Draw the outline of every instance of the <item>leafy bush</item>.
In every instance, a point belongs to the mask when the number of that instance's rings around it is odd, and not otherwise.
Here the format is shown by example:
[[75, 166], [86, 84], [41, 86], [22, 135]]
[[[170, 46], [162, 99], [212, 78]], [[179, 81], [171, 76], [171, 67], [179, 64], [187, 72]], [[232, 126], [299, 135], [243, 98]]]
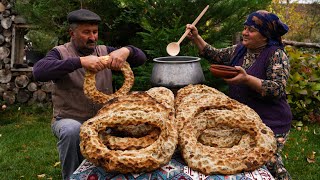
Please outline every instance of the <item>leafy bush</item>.
[[320, 93], [319, 95], [320, 87], [320, 54], [315, 52], [305, 51], [300, 50], [294, 48], [290, 46], [287, 46], [286, 49], [289, 57], [291, 68], [290, 76], [288, 80], [288, 84], [286, 89], [288, 96], [288, 101], [291, 107], [295, 120], [304, 121], [320, 121], [320, 110], [319, 106], [320, 100]]
[[[231, 36], [242, 28], [242, 24], [246, 16], [251, 12], [260, 9], [264, 9], [272, 0], [239, 0], [223, 1], [219, 0], [211, 1], [207, 0], [201, 1], [169, 0], [171, 1], [155, 0], [138, 0], [134, 1], [130, 0], [111, 0], [107, 1], [99, 0], [74, 1], [64, 0], [20, 0], [15, 2], [14, 8], [17, 13], [25, 17], [28, 23], [37, 26], [39, 31], [44, 32], [42, 35], [49, 34], [55, 34], [58, 43], [61, 44], [69, 40], [67, 29], [66, 17], [69, 12], [76, 9], [85, 8], [92, 10], [101, 16], [102, 19], [100, 31], [100, 36], [101, 44], [106, 44], [117, 47], [132, 44], [145, 50], [151, 58], [168, 55], [165, 51], [166, 45], [173, 41], [177, 41], [184, 32], [186, 23], [192, 23], [206, 5], [210, 5], [209, 9], [197, 25], [203, 36], [206, 40], [209, 40], [217, 46], [219, 43], [231, 43]], [[185, 52], [183, 48], [181, 52]], [[45, 41], [49, 44], [51, 42]]]

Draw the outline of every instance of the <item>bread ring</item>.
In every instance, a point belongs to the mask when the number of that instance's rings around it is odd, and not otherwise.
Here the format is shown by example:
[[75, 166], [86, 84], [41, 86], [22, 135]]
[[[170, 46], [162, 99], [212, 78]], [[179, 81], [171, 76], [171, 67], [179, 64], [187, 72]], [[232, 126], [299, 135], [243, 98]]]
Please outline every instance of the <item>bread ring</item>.
[[160, 131], [159, 129], [153, 129], [153, 131], [152, 131], [145, 135], [146, 136], [135, 138], [137, 137], [121, 137], [113, 136], [104, 132], [98, 135], [100, 135], [100, 139], [102, 139], [103, 143], [104, 144], [109, 148], [113, 150], [130, 150], [139, 149], [147, 147], [156, 141], [157, 138], [159, 137]]
[[[180, 145], [182, 150], [182, 154], [188, 166], [193, 169], [207, 175], [214, 174], [233, 174], [245, 171], [251, 171], [258, 168], [266, 163], [274, 155], [276, 147], [276, 142], [273, 136], [272, 130], [260, 121], [251, 118], [241, 113], [225, 109], [216, 109], [216, 107], [211, 107], [214, 109], [206, 108], [202, 108], [202, 112], [196, 115], [193, 121], [187, 121], [180, 133]], [[197, 142], [197, 140], [201, 132], [209, 128], [213, 128], [219, 125], [228, 126], [232, 128], [238, 128], [243, 131], [248, 133], [254, 141], [248, 141], [250, 144], [243, 146], [237, 145], [230, 148], [223, 148], [207, 146]]]
[[[159, 129], [147, 124], [141, 124], [137, 125], [132, 125], [116, 127], [111, 129], [110, 128], [111, 134], [104, 133], [100, 135], [103, 140], [105, 145], [106, 145], [111, 149], [125, 150], [130, 149], [139, 149], [144, 148], [148, 146], [154, 142], [159, 135]], [[156, 87], [152, 88], [145, 92], [132, 92], [125, 96], [117, 97], [119, 98], [114, 98], [111, 102], [115, 100], [120, 101], [124, 100], [139, 101], [156, 101], [160, 103], [173, 112], [174, 102], [174, 96], [172, 91], [164, 87]], [[98, 113], [105, 113], [102, 108]], [[108, 106], [108, 102], [105, 106], [106, 107]]]
[[167, 108], [173, 111], [174, 111], [174, 96], [173, 92], [169, 89], [164, 87], [153, 87], [146, 91], [146, 93], [152, 97], [158, 102], [162, 104]]
[[[124, 95], [128, 93], [132, 87], [134, 83], [134, 75], [130, 67], [129, 63], [125, 61], [123, 66], [121, 70], [124, 76], [124, 83], [120, 89], [114, 93], [112, 94], [105, 94], [97, 90], [95, 77], [96, 73], [92, 71], [86, 70], [85, 76], [84, 79], [84, 84], [83, 88], [84, 90], [84, 94], [94, 102], [100, 104], [104, 104], [106, 103], [113, 98]], [[110, 56], [102, 56], [98, 58], [100, 58], [104, 61], [108, 61], [109, 57]]]
[[[157, 102], [151, 101], [132, 101], [125, 100], [121, 101], [116, 101], [111, 104], [105, 109], [103, 114], [99, 114], [85, 122], [80, 129], [80, 149], [84, 157], [96, 165], [102, 167], [109, 172], [132, 173], [147, 172], [152, 171], [160, 167], [169, 162], [177, 145], [178, 134], [172, 123], [174, 117], [173, 113]], [[99, 133], [103, 132], [108, 128], [113, 128], [119, 126], [123, 126], [143, 124], [146, 123], [158, 127], [161, 131], [160, 135], [152, 144], [145, 148], [134, 150], [113, 150], [105, 146], [99, 137]]]
[[201, 135], [199, 136], [198, 141], [203, 144], [208, 146], [224, 148], [230, 148], [238, 144], [242, 138], [242, 137], [244, 134], [244, 132], [237, 128], [231, 128], [226, 126], [226, 127], [219, 126], [219, 127], [209, 129], [205, 129]]

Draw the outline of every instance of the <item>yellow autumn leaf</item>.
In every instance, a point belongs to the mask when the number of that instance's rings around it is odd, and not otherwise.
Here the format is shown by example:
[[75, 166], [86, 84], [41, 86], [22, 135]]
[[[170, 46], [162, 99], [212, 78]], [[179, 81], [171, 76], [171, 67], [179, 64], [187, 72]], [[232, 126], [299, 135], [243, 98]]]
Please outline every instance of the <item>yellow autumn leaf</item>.
[[37, 175], [37, 176], [39, 179], [44, 178], [45, 178], [46, 174], [39, 174], [41, 175]]
[[54, 167], [56, 167], [60, 165], [60, 162], [56, 162], [54, 165]]
[[307, 157], [307, 162], [310, 163], [315, 163], [316, 158], [315, 154], [317, 153], [314, 151], [312, 151]]

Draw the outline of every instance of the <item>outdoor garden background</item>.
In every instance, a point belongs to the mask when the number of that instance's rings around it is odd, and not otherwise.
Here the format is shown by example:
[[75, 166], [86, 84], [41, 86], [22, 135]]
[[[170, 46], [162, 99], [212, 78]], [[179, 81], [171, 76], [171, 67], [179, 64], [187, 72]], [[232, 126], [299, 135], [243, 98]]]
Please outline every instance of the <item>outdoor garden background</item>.
[[[132, 44], [142, 49], [147, 55], [148, 61], [145, 65], [133, 69], [135, 77], [135, 83], [132, 90], [146, 90], [151, 87], [150, 80], [153, 64], [152, 59], [157, 57], [168, 56], [165, 49], [168, 43], [178, 40], [184, 32], [186, 24], [192, 22], [206, 5], [210, 5], [209, 9], [197, 25], [201, 35], [208, 42], [216, 47], [226, 47], [237, 41], [243, 26], [242, 24], [248, 14], [259, 9], [265, 9], [276, 13], [283, 21], [289, 25], [290, 31], [284, 38], [287, 42], [286, 51], [290, 59], [291, 70], [287, 88], [287, 95], [294, 117], [290, 136], [283, 152], [285, 164], [294, 180], [320, 180], [320, 93], [320, 9], [319, 0], [315, 0], [312, 4], [303, 4], [291, 1], [265, 0], [125, 0], [0, 0], [1, 20], [8, 14], [25, 18], [27, 25], [27, 30], [25, 44], [28, 50], [36, 51], [44, 54], [55, 45], [61, 44], [69, 40], [66, 18], [68, 12], [83, 7], [94, 11], [102, 17], [99, 34], [100, 39], [99, 43], [118, 47]], [[5, 95], [11, 93], [16, 97], [15, 91], [7, 87], [15, 83], [14, 78], [11, 82], [2, 83], [2, 77], [11, 67], [6, 65], [5, 59], [0, 59], [0, 179], [61, 179], [59, 163], [55, 137], [51, 133], [50, 125], [52, 110], [49, 87], [43, 98], [33, 99], [34, 94], [23, 90], [30, 98], [22, 103]], [[201, 63], [206, 79], [205, 84], [225, 92], [226, 84], [220, 79], [213, 77], [208, 70], [209, 65], [204, 59]], [[197, 50], [188, 40], [184, 40], [181, 45], [180, 55], [191, 56], [198, 56]], [[116, 87], [120, 87], [123, 81], [121, 73], [114, 75], [114, 83]], [[30, 83], [44, 84], [42, 82], [33, 82], [32, 75], [29, 71]], [[18, 88], [17, 92], [25, 89]], [[16, 77], [20, 74], [14, 73]], [[2, 44], [0, 48], [6, 46]]]

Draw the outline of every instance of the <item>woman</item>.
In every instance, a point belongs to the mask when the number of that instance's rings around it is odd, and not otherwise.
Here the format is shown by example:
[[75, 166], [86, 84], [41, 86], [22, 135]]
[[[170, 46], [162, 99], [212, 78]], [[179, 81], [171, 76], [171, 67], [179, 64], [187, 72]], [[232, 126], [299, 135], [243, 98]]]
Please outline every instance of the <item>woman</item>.
[[282, 23], [276, 15], [263, 10], [259, 10], [250, 14], [244, 24], [244, 28], [242, 32], [243, 41], [240, 44], [230, 47], [222, 49], [217, 49], [206, 43], [198, 33], [197, 27], [187, 24], [186, 28], [191, 30], [188, 36], [196, 45], [199, 49], [200, 55], [212, 63], [217, 64], [221, 64], [235, 66], [240, 72], [237, 76], [228, 79], [224, 79], [229, 85], [229, 96], [247, 105], [256, 111], [266, 125], [270, 127], [273, 131], [277, 140], [278, 148], [274, 158], [266, 165], [276, 179], [292, 179], [284, 167], [280, 153], [287, 138], [291, 126], [292, 116], [290, 108], [286, 100], [286, 95], [285, 90], [287, 79], [289, 75], [289, 66], [288, 59], [283, 49], [283, 45], [280, 38], [288, 31], [288, 26]]

